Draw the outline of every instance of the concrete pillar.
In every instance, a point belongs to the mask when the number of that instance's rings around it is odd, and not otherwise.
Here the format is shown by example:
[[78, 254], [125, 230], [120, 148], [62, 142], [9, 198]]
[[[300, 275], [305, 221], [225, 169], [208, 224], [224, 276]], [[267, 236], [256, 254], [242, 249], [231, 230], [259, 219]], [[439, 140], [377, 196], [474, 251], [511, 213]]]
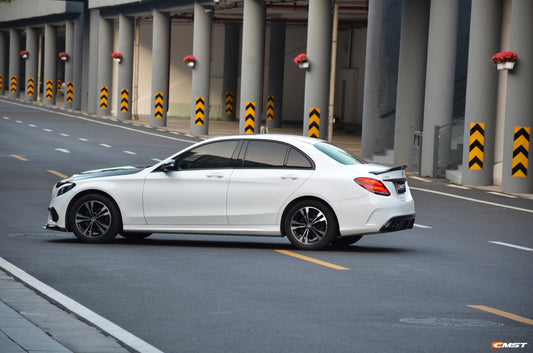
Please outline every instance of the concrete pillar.
[[329, 81], [331, 50], [331, 0], [315, 0], [309, 2], [307, 36], [307, 55], [310, 65], [306, 72], [304, 102], [304, 117], [303, 132], [304, 136], [309, 136], [309, 129], [310, 117], [314, 114], [319, 114], [320, 120], [319, 137], [323, 139], [327, 138], [328, 97], [329, 91]]
[[113, 21], [104, 18], [100, 18], [99, 24], [98, 55], [98, 69], [96, 93], [97, 93], [97, 104], [96, 113], [100, 116], [106, 116], [111, 114], [112, 70], [113, 61], [111, 54], [113, 51]]
[[396, 111], [394, 143], [394, 165], [407, 165], [409, 170], [419, 171], [419, 155], [421, 146], [415, 146], [415, 142], [420, 143], [419, 139], [415, 140], [415, 131], [422, 132], [424, 108], [424, 100], [426, 69], [426, 62], [430, 3], [426, 0], [404, 0], [402, 14], [401, 33]]
[[266, 115], [266, 126], [280, 128], [282, 121], [283, 91], [284, 76], [285, 46], [286, 25], [282, 23], [271, 23], [270, 28], [269, 68]]
[[498, 83], [498, 74], [493, 65], [488, 59], [499, 50], [500, 42], [502, 3], [501, 0], [472, 0], [470, 31], [468, 67], [468, 78], [466, 96], [466, 101], [463, 156], [462, 183], [468, 185], [492, 185], [493, 179], [494, 149], [496, 125], [496, 118]]
[[453, 99], [455, 79], [455, 70], [458, 22], [458, 12], [459, 0], [431, 0], [428, 46], [426, 80], [422, 150], [421, 169], [421, 175], [436, 177], [435, 156], [435, 127], [444, 125], [452, 121], [453, 107]]
[[209, 115], [210, 75], [211, 73], [211, 48], [212, 26], [212, 12], [195, 2], [194, 6], [193, 45], [193, 55], [196, 59], [196, 64], [192, 71], [191, 116], [190, 130], [192, 135], [208, 135]]
[[533, 87], [533, 42], [531, 36], [533, 32], [533, 2], [529, 0], [513, 0], [511, 12], [510, 49], [518, 54], [518, 60], [513, 71], [508, 73], [506, 108], [506, 115], [504, 135], [503, 173], [502, 178], [502, 191], [513, 193], [533, 193], [533, 167], [531, 147], [533, 145], [531, 135], [533, 131], [533, 101], [532, 97]]
[[265, 11], [265, 5], [264, 0], [244, 0], [243, 21], [243, 30], [241, 68], [240, 116], [239, 127], [239, 133], [259, 133], [261, 124], [260, 122], [262, 102], [264, 41]]
[[83, 71], [87, 69], [87, 60], [84, 66], [84, 57], [83, 53], [84, 49], [84, 44], [86, 41], [84, 37], [85, 13], [81, 13], [79, 17], [74, 22], [74, 33], [72, 54], [71, 63], [73, 70], [72, 78], [73, 86], [73, 98], [72, 109], [77, 110], [81, 110], [82, 106], [82, 83], [84, 82], [83, 77]]
[[0, 96], [4, 95], [4, 91], [6, 91], [9, 84], [8, 82], [9, 80], [7, 72], [8, 54], [9, 50], [8, 49], [8, 44], [6, 36], [4, 32], [0, 31]]
[[117, 117], [122, 120], [131, 120], [132, 116], [132, 103], [133, 93], [132, 89], [133, 81], [133, 58], [134, 36], [134, 23], [133, 19], [121, 14], [119, 18], [119, 51], [123, 56], [121, 63], [118, 66], [118, 90]]
[[57, 41], [57, 29], [53, 26], [46, 23], [44, 31], [44, 73], [43, 77], [44, 105], [55, 105], [56, 101], [57, 87], [57, 65], [58, 61]]
[[68, 109], [73, 109], [74, 93], [74, 81], [73, 77], [74, 69], [74, 54], [75, 26], [74, 22], [68, 21], [66, 22], [65, 43], [65, 52], [69, 55], [68, 60], [64, 62], [65, 70], [64, 80], [65, 84], [64, 99], [64, 107]]
[[87, 111], [90, 115], [96, 113], [96, 109], [99, 105], [99, 89], [97, 89], [98, 75], [99, 56], [98, 52], [100, 47], [99, 42], [100, 11], [96, 9], [92, 9], [90, 12], [90, 23], [89, 46], [89, 50], [88, 65], [89, 67], [87, 85]]
[[168, 13], [164, 13], [153, 10], [153, 26], [152, 49], [152, 80], [151, 103], [151, 126], [167, 126], [167, 115], [169, 72], [170, 17]]
[[19, 98], [20, 87], [24, 84], [21, 79], [20, 70], [20, 62], [21, 40], [21, 36], [19, 31], [15, 29], [11, 28], [10, 30], [9, 53], [9, 79], [7, 82], [9, 92], [8, 97], [12, 99], [16, 99]]
[[239, 46], [239, 25], [234, 23], [225, 23], [224, 26], [225, 31], [224, 48], [224, 69], [222, 89], [222, 101], [225, 102], [225, 112], [221, 120], [232, 121], [236, 120], [237, 87], [238, 82]]
[[33, 54], [26, 59], [25, 68], [26, 92], [25, 97], [25, 101], [36, 101], [39, 94], [38, 85], [38, 73], [39, 46], [38, 31], [34, 28], [27, 25], [26, 32], [26, 50]]

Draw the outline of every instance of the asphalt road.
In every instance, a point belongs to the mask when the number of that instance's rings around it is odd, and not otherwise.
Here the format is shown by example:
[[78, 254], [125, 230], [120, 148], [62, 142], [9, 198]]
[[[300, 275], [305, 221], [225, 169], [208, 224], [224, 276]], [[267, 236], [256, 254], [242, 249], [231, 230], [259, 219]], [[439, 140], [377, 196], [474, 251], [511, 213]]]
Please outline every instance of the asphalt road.
[[[416, 202], [417, 220], [414, 230], [368, 236], [348, 249], [313, 252], [294, 251], [285, 238], [157, 234], [137, 244], [118, 237], [113, 244], [99, 245], [80, 244], [71, 234], [43, 230], [52, 184], [60, 179], [58, 175], [111, 166], [151, 164], [190, 144], [195, 138], [144, 127], [0, 99], [0, 256], [47, 284], [165, 352], [489, 352], [493, 342], [528, 343], [519, 352], [533, 351], [533, 200], [521, 197], [511, 198], [483, 190], [455, 188], [441, 180], [410, 178], [409, 182]], [[311, 259], [295, 258], [293, 254], [305, 255]], [[342, 266], [341, 271], [326, 265]]]

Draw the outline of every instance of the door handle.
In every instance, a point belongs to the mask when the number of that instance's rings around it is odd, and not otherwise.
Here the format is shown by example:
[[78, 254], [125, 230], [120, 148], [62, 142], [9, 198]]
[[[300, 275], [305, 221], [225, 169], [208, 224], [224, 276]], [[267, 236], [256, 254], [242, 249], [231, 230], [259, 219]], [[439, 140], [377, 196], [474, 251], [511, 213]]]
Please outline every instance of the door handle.
[[285, 175], [280, 177], [282, 178], [280, 179], [285, 180], [296, 180], [299, 178], [295, 175]]
[[223, 178], [223, 175], [221, 174], [209, 174], [205, 176], [208, 178], [219, 178], [217, 179]]

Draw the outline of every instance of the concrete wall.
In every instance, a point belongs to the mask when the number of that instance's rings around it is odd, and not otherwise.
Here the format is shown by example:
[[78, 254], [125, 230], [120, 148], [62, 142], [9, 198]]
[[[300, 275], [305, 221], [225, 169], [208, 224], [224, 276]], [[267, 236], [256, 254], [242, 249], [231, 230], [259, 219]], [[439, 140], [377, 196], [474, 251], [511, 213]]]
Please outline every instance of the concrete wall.
[[6, 22], [44, 16], [59, 14], [63, 14], [66, 12], [81, 12], [83, 9], [83, 4], [78, 2], [57, 1], [49, 0], [16, 0], [16, 1], [0, 3], [0, 22]]

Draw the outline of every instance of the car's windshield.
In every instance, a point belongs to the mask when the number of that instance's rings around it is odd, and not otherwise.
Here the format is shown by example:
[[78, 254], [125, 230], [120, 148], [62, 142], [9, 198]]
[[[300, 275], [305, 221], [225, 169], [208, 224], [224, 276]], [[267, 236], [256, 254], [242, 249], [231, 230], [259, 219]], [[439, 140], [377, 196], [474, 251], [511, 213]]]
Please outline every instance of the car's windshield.
[[340, 147], [330, 143], [326, 142], [318, 142], [313, 146], [331, 158], [340, 163], [346, 165], [355, 165], [359, 164], [366, 163], [366, 161], [360, 157]]

